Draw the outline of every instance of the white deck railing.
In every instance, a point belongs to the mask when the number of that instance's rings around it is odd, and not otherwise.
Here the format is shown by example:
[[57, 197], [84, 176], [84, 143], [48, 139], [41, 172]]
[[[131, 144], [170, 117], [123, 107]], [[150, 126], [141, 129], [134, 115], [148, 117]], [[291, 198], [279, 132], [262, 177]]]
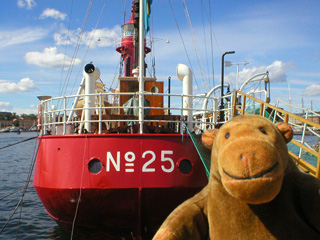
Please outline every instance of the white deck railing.
[[[39, 126], [43, 135], [48, 134], [76, 134], [85, 132], [84, 123], [88, 122], [94, 125], [94, 133], [102, 134], [100, 133], [114, 132], [116, 128], [127, 128], [125, 129], [118, 129], [118, 132], [128, 130], [132, 127], [132, 123], [139, 125], [140, 122], [135, 115], [128, 115], [124, 114], [124, 109], [139, 109], [139, 106], [121, 106], [118, 104], [104, 104], [105, 100], [118, 99], [122, 96], [126, 96], [139, 95], [139, 93], [114, 93], [110, 92], [106, 93], [90, 94], [90, 96], [95, 96], [96, 102], [95, 107], [87, 108], [83, 106], [77, 108], [75, 102], [79, 102], [83, 101], [84, 97], [89, 95], [73, 95], [61, 97], [51, 98], [47, 100], [41, 101], [41, 112], [39, 115]], [[219, 109], [221, 98], [214, 97], [198, 96], [178, 94], [167, 94], [151, 93], [145, 92], [143, 96], [162, 96], [164, 100], [170, 95], [170, 110], [165, 101], [163, 103], [163, 107], [143, 106], [144, 111], [160, 110], [164, 114], [156, 115], [145, 115], [142, 123], [148, 126], [156, 127], [158, 132], [165, 132], [166, 128], [170, 128], [170, 133], [185, 133], [181, 121], [192, 124], [191, 131], [198, 129], [204, 131], [209, 128], [214, 128], [218, 123], [222, 123], [232, 118], [232, 109], [233, 93], [224, 97], [224, 109]], [[193, 101], [199, 103], [191, 108], [183, 108], [183, 102], [186, 97], [191, 97]], [[92, 115], [91, 120], [84, 120], [84, 113], [86, 109], [91, 109], [96, 113]], [[193, 118], [189, 119], [183, 114], [185, 109], [193, 112]], [[225, 121], [219, 121], [220, 111], [224, 111]], [[201, 105], [205, 99], [208, 103], [205, 108]], [[151, 132], [147, 129], [145, 133]], [[118, 101], [110, 101], [113, 102], [120, 102]], [[168, 113], [170, 111], [170, 116]]]

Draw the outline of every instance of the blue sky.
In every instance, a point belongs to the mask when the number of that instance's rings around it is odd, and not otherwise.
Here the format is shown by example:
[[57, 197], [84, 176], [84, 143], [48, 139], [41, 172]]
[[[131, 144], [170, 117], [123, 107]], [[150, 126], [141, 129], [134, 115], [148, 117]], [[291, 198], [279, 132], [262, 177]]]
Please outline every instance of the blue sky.
[[[178, 63], [189, 64], [175, 21], [176, 18], [193, 68], [196, 76], [197, 84], [202, 91], [207, 82], [212, 83], [211, 59], [210, 36], [210, 26], [208, 20], [211, 16], [213, 35], [214, 84], [220, 84], [221, 55], [225, 52], [235, 50], [235, 54], [226, 56], [225, 60], [235, 62], [250, 62], [244, 67], [240, 65], [240, 82], [255, 73], [269, 71], [271, 83], [271, 102], [276, 102], [277, 98], [288, 101], [288, 84], [290, 83], [293, 104], [301, 106], [303, 97], [305, 107], [309, 107], [312, 100], [314, 110], [320, 111], [320, 1], [304, 0], [279, 1], [245, 0], [241, 1], [233, 0], [185, 0], [194, 33], [194, 40], [191, 36], [182, 0], [170, 0], [174, 11], [173, 16], [168, 0], [153, 0], [150, 36], [158, 40], [154, 43], [154, 54], [156, 58], [156, 76], [165, 82], [170, 75], [173, 80], [173, 90], [178, 93], [182, 91], [181, 84], [177, 79], [175, 69]], [[77, 89], [82, 76], [82, 65], [92, 61], [100, 68], [101, 78], [108, 87], [116, 87], [117, 67], [120, 56], [115, 50], [115, 40], [120, 38], [120, 27], [124, 22], [123, 12], [127, 11], [127, 21], [130, 15], [130, 0], [93, 0], [86, 25], [83, 24], [90, 1], [86, 0], [9, 0], [1, 0], [4, 7], [0, 8], [0, 111], [10, 111], [18, 113], [37, 113], [38, 95], [58, 96], [63, 91], [61, 86], [67, 86], [66, 93], [69, 94]], [[225, 68], [225, 80], [235, 87], [236, 66]], [[200, 74], [194, 41], [201, 56], [205, 76]], [[74, 52], [82, 26], [84, 30], [78, 51]], [[71, 72], [66, 68], [74, 55], [75, 65]]]

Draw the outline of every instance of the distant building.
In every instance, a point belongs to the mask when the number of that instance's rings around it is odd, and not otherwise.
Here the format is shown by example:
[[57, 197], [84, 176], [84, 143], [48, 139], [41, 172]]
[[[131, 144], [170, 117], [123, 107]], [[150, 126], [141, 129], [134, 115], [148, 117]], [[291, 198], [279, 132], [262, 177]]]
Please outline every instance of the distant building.
[[25, 118], [27, 117], [23, 118], [19, 120], [20, 128], [27, 129], [31, 128], [32, 127], [37, 125], [37, 120], [36, 120], [29, 118]]
[[29, 117], [26, 115], [22, 117], [14, 113], [8, 112], [0, 112], [0, 129], [1, 129], [13, 126], [13, 122], [16, 118], [19, 122], [19, 127], [24, 129], [28, 129], [32, 127], [37, 125], [37, 121], [35, 118], [35, 116], [31, 117]]

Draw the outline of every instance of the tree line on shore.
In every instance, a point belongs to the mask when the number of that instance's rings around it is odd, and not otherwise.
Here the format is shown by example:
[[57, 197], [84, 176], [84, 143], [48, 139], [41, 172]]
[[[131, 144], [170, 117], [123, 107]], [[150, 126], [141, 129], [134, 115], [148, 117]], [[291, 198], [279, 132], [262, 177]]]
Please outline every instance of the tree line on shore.
[[29, 118], [30, 119], [35, 120], [37, 119], [37, 115], [33, 114], [23, 114], [19, 115], [15, 113], [7, 112], [0, 112], [0, 120], [7, 120], [22, 119], [20, 118], [25, 119]]

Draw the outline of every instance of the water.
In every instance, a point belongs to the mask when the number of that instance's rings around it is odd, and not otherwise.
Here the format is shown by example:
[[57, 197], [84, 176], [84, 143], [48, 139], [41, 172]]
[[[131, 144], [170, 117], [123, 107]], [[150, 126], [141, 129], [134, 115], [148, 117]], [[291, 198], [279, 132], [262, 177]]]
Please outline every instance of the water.
[[[70, 233], [64, 232], [49, 216], [46, 212], [35, 191], [32, 184], [33, 176], [32, 177], [24, 197], [22, 207], [17, 210], [12, 219], [4, 230], [0, 234], [0, 239], [70, 239]], [[35, 139], [4, 149], [0, 150], [0, 199], [5, 196], [25, 186], [28, 176], [29, 171], [33, 158], [33, 153], [35, 149], [37, 140]], [[0, 231], [14, 210], [22, 196], [23, 190], [22, 190], [0, 201]], [[23, 132], [19, 135], [16, 133], [0, 133], [0, 147], [6, 146], [10, 144], [18, 142], [36, 136], [36, 133], [32, 132]], [[21, 212], [21, 219], [20, 216], [20, 210]]]
[[[304, 150], [302, 150], [302, 154], [301, 157], [307, 161], [307, 162], [316, 167], [317, 167], [317, 157], [309, 153]], [[311, 147], [318, 143], [318, 142], [320, 139], [320, 138], [314, 135], [306, 135], [305, 138], [305, 142]], [[299, 155], [300, 149], [299, 147], [290, 142], [288, 145], [287, 144], [289, 150], [294, 153], [298, 156]], [[295, 139], [299, 141], [301, 141], [302, 137], [301, 135], [295, 135], [294, 138]]]
[[[46, 212], [35, 191], [32, 183], [33, 175], [23, 200], [23, 206], [20, 218], [20, 212], [21, 208], [15, 213], [12, 219], [0, 235], [0, 240], [5, 239], [60, 239], [62, 240], [71, 239], [71, 234], [60, 228], [49, 216]], [[0, 151], [0, 199], [5, 196], [25, 186], [36, 146], [36, 141], [35, 139], [1, 150]], [[0, 200], [0, 231], [12, 213], [21, 198], [23, 191], [21, 191], [4, 199]], [[0, 133], [0, 148], [9, 144], [15, 143], [36, 136], [36, 133], [23, 133], [19, 135], [15, 133]], [[98, 239], [97, 237], [93, 237], [89, 232], [84, 235], [75, 235], [72, 239]], [[319, 138], [312, 136], [306, 136], [306, 141], [311, 145], [316, 144]], [[311, 162], [314, 166], [317, 163], [311, 160]], [[109, 239], [107, 238], [99, 238], [102, 239]]]

